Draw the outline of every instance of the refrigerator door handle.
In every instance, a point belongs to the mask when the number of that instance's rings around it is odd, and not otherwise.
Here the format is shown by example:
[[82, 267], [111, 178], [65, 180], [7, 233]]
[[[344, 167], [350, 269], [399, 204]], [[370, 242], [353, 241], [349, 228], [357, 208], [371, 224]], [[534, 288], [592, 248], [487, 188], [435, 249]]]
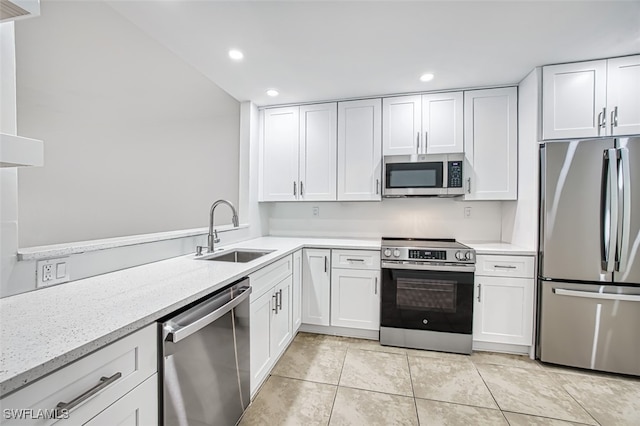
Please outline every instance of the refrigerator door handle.
[[602, 185], [601, 206], [601, 256], [602, 262], [601, 269], [606, 272], [613, 272], [615, 265], [615, 248], [617, 244], [618, 202], [618, 184], [617, 161], [617, 150], [613, 148], [603, 151]]
[[626, 147], [618, 148], [618, 153], [620, 158], [619, 175], [618, 180], [619, 194], [620, 212], [618, 226], [618, 239], [617, 252], [619, 257], [616, 271], [624, 273], [628, 265], [629, 255], [629, 238], [631, 223], [631, 184], [630, 171], [629, 152]]
[[554, 288], [553, 292], [558, 295], [587, 298], [594, 299], [609, 300], [618, 301], [623, 301], [640, 302], [640, 295], [622, 294], [603, 293], [595, 292], [574, 290], [558, 288]]

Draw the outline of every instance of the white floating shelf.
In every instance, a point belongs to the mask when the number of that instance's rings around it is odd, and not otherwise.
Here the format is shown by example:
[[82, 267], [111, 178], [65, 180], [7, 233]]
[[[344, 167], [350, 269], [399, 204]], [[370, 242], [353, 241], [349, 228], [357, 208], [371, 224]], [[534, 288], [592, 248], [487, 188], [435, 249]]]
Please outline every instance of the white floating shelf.
[[44, 163], [44, 146], [43, 141], [24, 137], [0, 133], [0, 167], [42, 166]]

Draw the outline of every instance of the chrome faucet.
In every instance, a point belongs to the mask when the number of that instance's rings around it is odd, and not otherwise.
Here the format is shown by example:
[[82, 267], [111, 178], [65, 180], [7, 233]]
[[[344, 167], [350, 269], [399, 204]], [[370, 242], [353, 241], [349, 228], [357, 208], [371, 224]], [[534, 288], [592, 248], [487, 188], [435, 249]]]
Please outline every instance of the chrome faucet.
[[[237, 211], [231, 202], [226, 200], [221, 199], [214, 202], [211, 207], [210, 212], [209, 230], [208, 237], [208, 251], [213, 254], [214, 248], [214, 244], [220, 242], [220, 239], [218, 237], [217, 230], [214, 230], [214, 213], [217, 206], [221, 204], [227, 204], [231, 209], [233, 214], [232, 218], [233, 226], [238, 228], [239, 222]], [[198, 246], [196, 254], [197, 256], [201, 255], [202, 247]]]

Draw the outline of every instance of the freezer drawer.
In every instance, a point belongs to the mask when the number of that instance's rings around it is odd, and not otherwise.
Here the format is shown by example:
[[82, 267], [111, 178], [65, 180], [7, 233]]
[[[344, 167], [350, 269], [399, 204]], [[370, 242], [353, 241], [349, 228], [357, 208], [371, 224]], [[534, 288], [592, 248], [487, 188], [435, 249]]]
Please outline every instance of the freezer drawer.
[[640, 375], [640, 334], [637, 329], [640, 322], [640, 288], [608, 285], [570, 283], [541, 281], [540, 350], [540, 361], [570, 366], [625, 374]]

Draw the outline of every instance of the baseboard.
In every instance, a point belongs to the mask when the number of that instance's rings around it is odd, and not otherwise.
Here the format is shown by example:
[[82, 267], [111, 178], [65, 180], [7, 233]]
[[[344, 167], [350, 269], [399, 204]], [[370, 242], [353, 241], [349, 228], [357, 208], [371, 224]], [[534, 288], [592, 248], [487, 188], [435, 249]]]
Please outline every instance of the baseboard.
[[516, 354], [522, 355], [526, 355], [533, 359], [531, 356], [531, 347], [527, 345], [518, 345], [508, 344], [489, 342], [477, 341], [473, 341], [472, 346], [473, 351], [479, 351], [498, 352]]
[[299, 329], [299, 331], [312, 333], [338, 336], [359, 338], [379, 341], [379, 330], [371, 330], [357, 329], [345, 327], [328, 326], [324, 326], [309, 324], [302, 324]]

